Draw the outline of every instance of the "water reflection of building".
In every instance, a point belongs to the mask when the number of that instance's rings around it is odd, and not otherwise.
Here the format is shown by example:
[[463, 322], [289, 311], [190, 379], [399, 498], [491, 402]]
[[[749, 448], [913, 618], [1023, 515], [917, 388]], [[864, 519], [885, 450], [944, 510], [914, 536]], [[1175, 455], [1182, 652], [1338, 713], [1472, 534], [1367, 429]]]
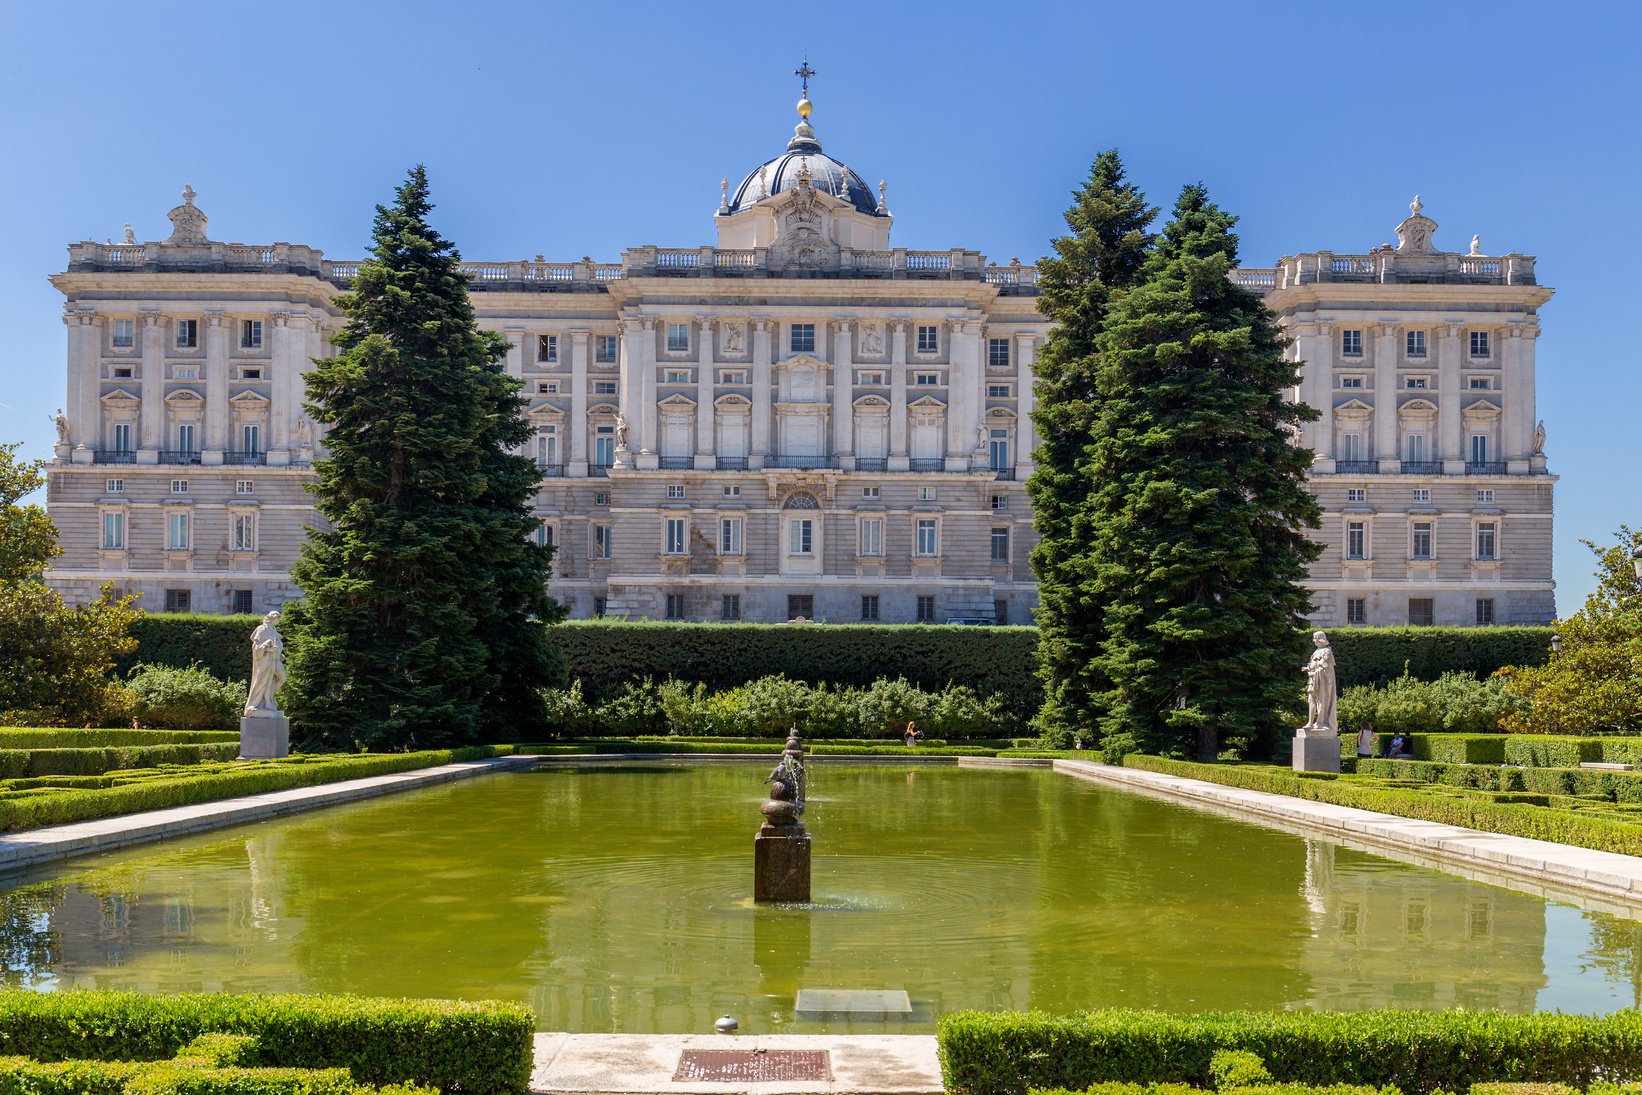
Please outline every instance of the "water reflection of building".
[[[1432, 870], [1413, 869], [1320, 840], [1308, 840], [1304, 895], [1313, 927], [1301, 961], [1311, 983], [1308, 997], [1294, 1002], [1320, 1009], [1345, 1010], [1372, 1007], [1500, 1009], [1512, 1012], [1531, 1012], [1545, 983], [1545, 901]], [[1401, 974], [1394, 979], [1384, 976], [1392, 968]]]

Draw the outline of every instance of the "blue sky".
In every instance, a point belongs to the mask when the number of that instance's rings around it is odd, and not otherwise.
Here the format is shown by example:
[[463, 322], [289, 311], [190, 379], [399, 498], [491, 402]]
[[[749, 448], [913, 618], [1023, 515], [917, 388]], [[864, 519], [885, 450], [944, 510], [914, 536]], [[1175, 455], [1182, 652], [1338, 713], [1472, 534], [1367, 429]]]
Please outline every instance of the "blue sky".
[[618, 257], [624, 246], [709, 244], [721, 176], [735, 182], [791, 136], [797, 65], [807, 52], [814, 69], [815, 128], [826, 147], [872, 182], [885, 178], [899, 246], [976, 248], [997, 262], [1041, 256], [1096, 151], [1115, 146], [1156, 203], [1168, 207], [1182, 183], [1201, 180], [1240, 220], [1244, 264], [1265, 266], [1296, 251], [1360, 252], [1389, 239], [1416, 191], [1439, 226], [1438, 245], [1461, 251], [1476, 232], [1486, 252], [1536, 254], [1540, 281], [1555, 288], [1539, 342], [1539, 405], [1557, 485], [1556, 568], [1560, 612], [1574, 611], [1593, 585], [1582, 538], [1607, 539], [1621, 522], [1642, 523], [1634, 441], [1637, 290], [1642, 244], [1636, 111], [1642, 100], [1638, 5], [1492, 3], [852, 4], [50, 3], [0, 2], [0, 208], [8, 213], [0, 264], [0, 440], [22, 440], [27, 456], [50, 455], [49, 413], [63, 403], [65, 336], [49, 275], [63, 269], [71, 240], [117, 238], [128, 220], [141, 240], [163, 238], [184, 182], [192, 184], [217, 240], [308, 243], [337, 258], [363, 255], [374, 203], [386, 200], [411, 163], [428, 165], [439, 227], [471, 259]]

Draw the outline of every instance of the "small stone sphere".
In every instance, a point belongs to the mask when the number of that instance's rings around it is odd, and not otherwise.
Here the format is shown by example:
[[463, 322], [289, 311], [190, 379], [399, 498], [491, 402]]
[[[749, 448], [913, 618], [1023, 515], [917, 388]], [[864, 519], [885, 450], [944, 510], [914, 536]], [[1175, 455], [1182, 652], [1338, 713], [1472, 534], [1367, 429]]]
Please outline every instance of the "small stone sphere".
[[798, 815], [798, 808], [796, 802], [772, 798], [761, 805], [761, 812], [769, 824], [777, 826], [795, 825]]

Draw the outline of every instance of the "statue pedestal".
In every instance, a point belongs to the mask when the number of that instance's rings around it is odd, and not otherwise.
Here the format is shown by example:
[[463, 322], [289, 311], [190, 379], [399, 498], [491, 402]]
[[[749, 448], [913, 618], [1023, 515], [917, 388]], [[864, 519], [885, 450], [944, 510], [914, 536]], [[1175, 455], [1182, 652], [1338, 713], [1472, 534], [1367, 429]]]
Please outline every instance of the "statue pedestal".
[[1296, 731], [1293, 741], [1292, 764], [1293, 770], [1299, 772], [1341, 772], [1341, 755], [1340, 740], [1337, 732], [1327, 728], [1301, 728]]
[[811, 856], [810, 835], [800, 826], [764, 826], [755, 837], [755, 902], [785, 902], [808, 903], [811, 896]]
[[289, 719], [281, 713], [273, 711], [257, 711], [242, 717], [240, 728], [240, 747], [239, 760], [284, 758], [289, 755]]

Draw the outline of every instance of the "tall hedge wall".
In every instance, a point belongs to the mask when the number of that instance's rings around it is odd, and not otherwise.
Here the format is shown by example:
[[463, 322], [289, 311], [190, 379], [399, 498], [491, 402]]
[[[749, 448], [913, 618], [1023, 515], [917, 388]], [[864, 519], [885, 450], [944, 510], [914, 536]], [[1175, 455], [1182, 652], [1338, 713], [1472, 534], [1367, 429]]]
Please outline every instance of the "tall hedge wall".
[[[1004, 695], [1019, 715], [1030, 715], [1042, 701], [1035, 671], [1036, 628], [890, 625], [788, 625], [665, 623], [585, 619], [556, 627], [553, 640], [563, 653], [572, 680], [579, 678], [590, 701], [605, 698], [623, 683], [647, 676], [701, 681], [717, 690], [778, 673], [812, 682], [866, 685], [876, 678], [901, 676], [928, 690], [963, 682], [984, 693]], [[1465, 670], [1485, 677], [1504, 665], [1543, 663], [1552, 629], [1525, 627], [1453, 628], [1340, 628], [1329, 634], [1336, 649], [1340, 686], [1383, 682], [1407, 671], [1416, 678], [1433, 680], [1446, 670]], [[155, 615], [140, 620], [132, 629], [139, 645], [121, 669], [140, 662], [185, 666], [196, 661], [224, 680], [249, 678], [249, 636], [258, 621], [254, 616]], [[1296, 665], [1295, 688], [1301, 688], [1301, 672]]]

